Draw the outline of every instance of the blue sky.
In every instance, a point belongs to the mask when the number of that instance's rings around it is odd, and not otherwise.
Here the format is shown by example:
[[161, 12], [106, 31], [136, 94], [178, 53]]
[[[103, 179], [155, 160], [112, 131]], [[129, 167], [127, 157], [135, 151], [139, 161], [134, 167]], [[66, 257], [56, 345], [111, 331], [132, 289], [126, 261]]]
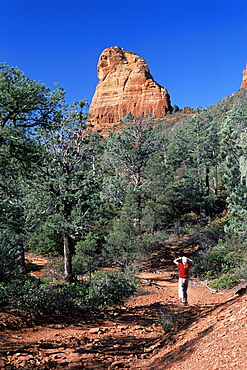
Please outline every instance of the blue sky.
[[247, 62], [247, 1], [229, 0], [90, 0], [0, 0], [0, 61], [19, 68], [30, 78], [43, 83], [53, 90], [55, 81], [67, 91], [66, 98], [69, 103], [87, 98], [90, 103], [98, 82], [97, 73], [97, 64], [99, 56], [105, 48], [117, 45], [129, 51], [134, 52], [145, 59], [156, 82], [168, 89], [172, 103], [180, 107], [189, 106], [193, 108], [200, 106], [204, 108], [218, 102], [224, 97], [238, 91], [241, 83], [242, 72]]

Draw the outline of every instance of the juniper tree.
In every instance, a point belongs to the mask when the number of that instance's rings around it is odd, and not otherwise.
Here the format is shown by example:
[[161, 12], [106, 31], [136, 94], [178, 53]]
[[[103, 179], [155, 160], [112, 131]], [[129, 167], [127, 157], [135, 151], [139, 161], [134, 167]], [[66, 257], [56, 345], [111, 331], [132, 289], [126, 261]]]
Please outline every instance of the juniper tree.
[[85, 122], [87, 115], [82, 112], [86, 103], [83, 101], [74, 105], [64, 112], [59, 128], [51, 131], [45, 130], [40, 130], [39, 142], [42, 153], [42, 160], [34, 176], [29, 184], [29, 196], [28, 200], [32, 207], [29, 211], [29, 217], [30, 223], [35, 213], [36, 220], [43, 219], [50, 227], [60, 231], [63, 235], [64, 255], [64, 275], [66, 281], [71, 282], [72, 278], [72, 256], [74, 252], [75, 241], [84, 237], [89, 229], [100, 217], [101, 208], [100, 193], [100, 178], [98, 160], [101, 149], [100, 138], [97, 134], [93, 134], [88, 131], [84, 134]]
[[38, 160], [37, 149], [35, 141], [35, 129], [42, 127], [50, 127], [58, 123], [61, 112], [61, 107], [63, 103], [64, 91], [57, 87], [57, 90], [53, 92], [44, 85], [39, 82], [33, 81], [26, 77], [23, 72], [16, 68], [8, 66], [5, 62], [0, 65], [0, 199], [1, 215], [0, 226], [2, 230], [8, 230], [13, 239], [11, 245], [16, 245], [15, 249], [22, 271], [24, 271], [24, 251], [23, 238], [25, 234], [25, 223], [23, 199], [24, 199], [24, 193], [23, 186], [32, 171], [34, 163]]
[[135, 215], [132, 215], [137, 221], [138, 226], [140, 226], [142, 203], [145, 198], [145, 187], [148, 181], [147, 176], [147, 165], [158, 145], [159, 140], [154, 134], [152, 118], [135, 118], [129, 115], [125, 117], [121, 123], [122, 129], [118, 132], [113, 133], [108, 137], [105, 155], [106, 170], [104, 195], [109, 197], [110, 201], [117, 206], [124, 206], [124, 199], [128, 193], [128, 197], [132, 192], [132, 201], [135, 202]]

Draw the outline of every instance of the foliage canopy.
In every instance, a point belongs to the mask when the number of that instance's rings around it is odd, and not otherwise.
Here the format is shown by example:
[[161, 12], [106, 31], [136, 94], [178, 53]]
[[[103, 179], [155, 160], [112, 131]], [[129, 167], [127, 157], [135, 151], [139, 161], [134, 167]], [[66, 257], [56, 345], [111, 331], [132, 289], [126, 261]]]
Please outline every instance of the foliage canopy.
[[[191, 110], [190, 115], [184, 116], [180, 111], [161, 120], [150, 117], [134, 117], [130, 114], [123, 118], [119, 130], [111, 133], [107, 138], [103, 138], [87, 126], [87, 102], [83, 100], [68, 106], [65, 100], [65, 91], [58, 86], [52, 91], [39, 82], [32, 81], [18, 69], [3, 63], [0, 67], [0, 244], [2, 263], [0, 271], [1, 292], [7, 301], [11, 290], [6, 284], [20, 274], [25, 275], [25, 253], [30, 249], [59, 256], [63, 253], [64, 263], [64, 279], [69, 282], [76, 282], [76, 276], [88, 273], [92, 279], [97, 268], [109, 264], [124, 270], [129, 268], [156, 247], [167, 248], [166, 235], [174, 234], [185, 234], [200, 246], [200, 263], [195, 271], [199, 276], [214, 277], [230, 273], [238, 277], [242, 276], [247, 256], [246, 245], [247, 177], [247, 108], [246, 89], [241, 91], [204, 110]], [[125, 277], [118, 275], [107, 276], [99, 274], [94, 281], [94, 286], [88, 286], [88, 295], [92, 298], [100, 290], [104, 290], [104, 299], [99, 298], [97, 304], [115, 304], [112, 291], [114, 278], [119, 282], [118, 295], [126, 289], [130, 295], [133, 287], [128, 290], [125, 285]], [[48, 295], [54, 293], [42, 285], [37, 286], [41, 298], [44, 289]], [[28, 281], [27, 286], [32, 290]]]

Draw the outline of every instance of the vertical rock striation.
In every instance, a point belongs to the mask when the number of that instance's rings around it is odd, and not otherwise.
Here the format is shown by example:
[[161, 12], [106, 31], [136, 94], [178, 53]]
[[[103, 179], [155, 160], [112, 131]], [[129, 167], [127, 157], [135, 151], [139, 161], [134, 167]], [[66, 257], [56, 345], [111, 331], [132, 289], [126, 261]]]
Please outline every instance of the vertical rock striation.
[[118, 124], [123, 116], [129, 113], [136, 117], [152, 115], [156, 117], [164, 117], [171, 108], [170, 101], [170, 97], [166, 89], [155, 82], [144, 59], [134, 53], [125, 50], [117, 46], [105, 49], [100, 56], [98, 63], [98, 75], [99, 81], [90, 108], [90, 117], [89, 122], [94, 125], [94, 130], [100, 131], [103, 135], [116, 124]]

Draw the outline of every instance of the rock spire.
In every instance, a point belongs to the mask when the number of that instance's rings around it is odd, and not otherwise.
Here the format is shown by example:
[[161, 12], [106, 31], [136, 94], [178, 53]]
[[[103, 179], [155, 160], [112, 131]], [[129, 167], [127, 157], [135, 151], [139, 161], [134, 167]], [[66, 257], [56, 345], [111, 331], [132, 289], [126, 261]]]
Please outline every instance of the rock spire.
[[240, 89], [246, 89], [247, 87], [247, 65], [246, 63], [246, 67], [243, 71], [242, 83], [240, 87]]
[[155, 82], [144, 59], [132, 52], [129, 52], [117, 46], [105, 49], [100, 56], [98, 63], [98, 75], [99, 81], [90, 108], [90, 117], [89, 122], [93, 124], [95, 130], [100, 131], [103, 135], [107, 134], [108, 129], [120, 122], [121, 118], [125, 115], [129, 113], [136, 117], [152, 115], [156, 117], [164, 117], [171, 108], [169, 95], [167, 89]]

